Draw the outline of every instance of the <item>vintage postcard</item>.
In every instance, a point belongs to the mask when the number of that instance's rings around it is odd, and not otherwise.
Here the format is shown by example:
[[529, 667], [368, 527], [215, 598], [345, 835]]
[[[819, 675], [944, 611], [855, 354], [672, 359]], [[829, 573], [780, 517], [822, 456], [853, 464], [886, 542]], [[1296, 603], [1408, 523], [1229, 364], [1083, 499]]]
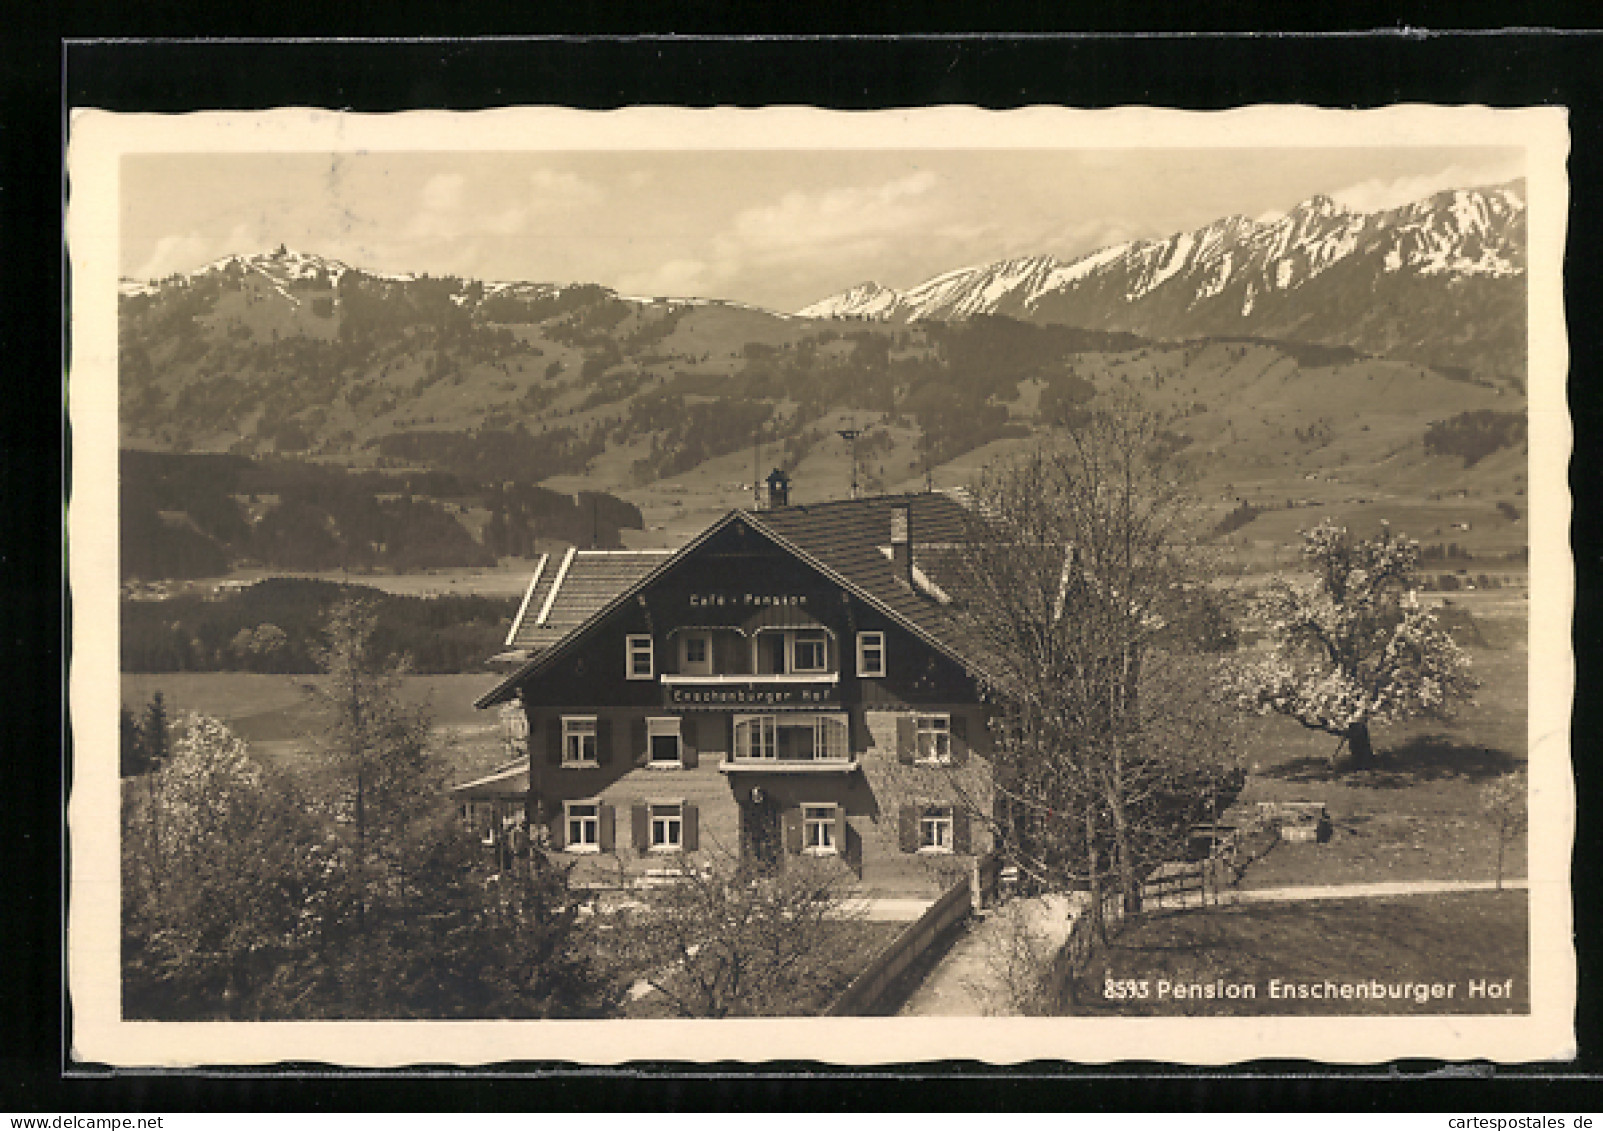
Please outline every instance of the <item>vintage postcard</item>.
[[1562, 291], [1568, 133], [1563, 110], [1411, 106], [1356, 112], [1261, 106], [1208, 114], [1161, 110], [507, 110], [367, 116], [305, 110], [165, 116], [76, 111], [70, 124], [72, 762], [69, 974], [75, 1058], [122, 1066], [798, 1060], [860, 1065], [929, 1061], [1228, 1064], [1266, 1057], [1363, 1064], [1409, 1057], [1528, 1062], [1573, 1056], [1569, 421]]

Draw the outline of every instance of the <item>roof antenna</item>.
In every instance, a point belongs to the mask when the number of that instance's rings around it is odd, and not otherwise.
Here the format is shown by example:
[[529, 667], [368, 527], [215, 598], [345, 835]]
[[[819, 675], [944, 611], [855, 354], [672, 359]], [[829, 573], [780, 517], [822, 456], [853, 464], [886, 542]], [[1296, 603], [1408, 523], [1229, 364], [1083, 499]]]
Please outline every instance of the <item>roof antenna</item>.
[[919, 443], [924, 474], [924, 493], [933, 493], [933, 471], [930, 459], [928, 433], [927, 428], [921, 419], [920, 424], [920, 436]]
[[858, 465], [856, 443], [857, 438], [862, 434], [863, 430], [854, 426], [838, 429], [838, 434], [848, 442], [851, 459], [851, 480], [850, 497], [855, 500], [859, 494], [858, 477]]

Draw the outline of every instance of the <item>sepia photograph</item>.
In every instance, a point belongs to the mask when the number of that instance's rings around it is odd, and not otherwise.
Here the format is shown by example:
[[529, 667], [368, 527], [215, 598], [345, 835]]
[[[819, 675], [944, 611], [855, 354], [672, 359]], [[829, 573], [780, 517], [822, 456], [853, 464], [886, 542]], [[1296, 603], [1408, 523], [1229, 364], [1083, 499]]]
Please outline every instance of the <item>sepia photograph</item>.
[[932, 1059], [1229, 1062], [1267, 1054], [1356, 1063], [1409, 1055], [1533, 1061], [1572, 1050], [1569, 451], [1561, 277], [1567, 136], [1563, 111], [1412, 107], [1359, 112], [1260, 107], [1210, 115], [1165, 111], [526, 110], [372, 116], [301, 110], [173, 116], [78, 112], [71, 125], [74, 704], [73, 877], [69, 967], [79, 1054], [110, 1063], [184, 1065], [302, 1059], [362, 1064], [802, 1057], [849, 1064]]

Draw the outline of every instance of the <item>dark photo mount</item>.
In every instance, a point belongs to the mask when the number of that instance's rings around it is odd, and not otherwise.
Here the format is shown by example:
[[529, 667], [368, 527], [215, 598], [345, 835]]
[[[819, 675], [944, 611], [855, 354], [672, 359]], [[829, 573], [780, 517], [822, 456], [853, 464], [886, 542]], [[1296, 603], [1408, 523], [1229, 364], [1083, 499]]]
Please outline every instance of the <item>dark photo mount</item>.
[[[66, 49], [66, 103], [118, 109], [162, 110], [307, 104], [375, 111], [418, 107], [548, 103], [600, 107], [640, 103], [713, 104], [809, 103], [847, 108], [952, 102], [999, 106], [1054, 102], [1086, 106], [1139, 103], [1208, 108], [1273, 101], [1377, 105], [1401, 100], [1512, 104], [1572, 102], [1572, 245], [1586, 231], [1588, 168], [1595, 160], [1595, 129], [1583, 101], [1564, 97], [1565, 78], [1586, 73], [1579, 62], [1586, 42], [1549, 36], [1425, 37], [1386, 35], [1357, 40], [943, 40], [752, 43], [721, 41], [332, 44], [72, 44]], [[1277, 1073], [1307, 1066], [1267, 1065], [1209, 1078], [1221, 1098], [1250, 1077], [1289, 1104], [1306, 1103], [1323, 1088], [1335, 1095], [1344, 1072], [1295, 1082]], [[1143, 1082], [1053, 1066], [1049, 1071], [1100, 1077], [1097, 1094], [1116, 1107], [1151, 1088], [1195, 1089], [1198, 1076], [1150, 1066], [1161, 1077]], [[841, 1096], [912, 1094], [926, 1086], [908, 1077], [835, 1076], [828, 1084]], [[1004, 1071], [949, 1065], [969, 1087], [1028, 1088]], [[611, 1099], [646, 1096], [667, 1083], [648, 1074], [610, 1080]], [[1575, 752], [1583, 804], [1576, 859], [1597, 846], [1585, 816], [1588, 785], [1583, 744]], [[677, 1088], [764, 1091], [799, 1087], [748, 1079], [737, 1085], [680, 1077]], [[1589, 493], [1584, 460], [1577, 459], [1577, 547], [1590, 537], [1580, 500]], [[1590, 410], [1587, 389], [1572, 386], [1572, 409], [1582, 444]], [[1593, 345], [1580, 324], [1572, 327], [1572, 371], [1578, 371]], [[346, 1081], [406, 1104], [409, 1084]], [[1586, 870], [1576, 878], [1577, 930], [1587, 939]], [[1532, 1088], [1536, 1076], [1502, 1069], [1506, 1088]], [[1582, 554], [1578, 617], [1588, 615], [1586, 557]], [[1583, 981], [1580, 1017], [1593, 1016]], [[570, 1095], [586, 1086], [569, 1080], [559, 1086]], [[1571, 287], [1586, 286], [1578, 271], [1567, 278]], [[1572, 312], [1585, 298], [1580, 291], [1569, 297]], [[1588, 710], [1583, 697], [1577, 702], [1578, 724]], [[934, 1087], [958, 1088], [956, 1076]], [[1438, 1086], [1422, 1081], [1413, 1096]]]

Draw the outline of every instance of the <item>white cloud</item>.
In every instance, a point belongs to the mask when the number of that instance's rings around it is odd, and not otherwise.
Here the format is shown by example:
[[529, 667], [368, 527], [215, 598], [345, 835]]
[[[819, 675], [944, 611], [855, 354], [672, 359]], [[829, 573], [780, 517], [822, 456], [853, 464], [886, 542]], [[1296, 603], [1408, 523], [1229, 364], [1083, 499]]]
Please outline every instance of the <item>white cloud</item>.
[[668, 261], [647, 271], [623, 275], [618, 282], [618, 289], [624, 293], [647, 297], [703, 297], [722, 279], [730, 275], [727, 269], [721, 271], [703, 260], [681, 258]]
[[1340, 189], [1329, 194], [1337, 202], [1355, 211], [1370, 212], [1392, 209], [1420, 200], [1447, 189], [1477, 188], [1505, 182], [1523, 175], [1523, 161], [1517, 158], [1497, 164], [1474, 166], [1455, 164], [1436, 172], [1412, 175], [1389, 179], [1374, 178]]
[[151, 254], [145, 262], [133, 272], [131, 277], [143, 280], [162, 278], [172, 273], [192, 270], [216, 257], [214, 241], [194, 232], [183, 235], [162, 237], [157, 240]]
[[928, 195], [939, 181], [932, 172], [920, 171], [876, 186], [836, 188], [814, 193], [792, 191], [775, 203], [746, 209], [735, 216], [731, 230], [718, 240], [725, 254], [787, 257], [798, 254], [803, 257], [824, 256], [844, 246], [872, 245], [926, 226], [928, 219]]
[[547, 170], [538, 170], [531, 174], [529, 179], [537, 197], [548, 203], [585, 203], [597, 200], [603, 195], [599, 187], [571, 172], [555, 172]]
[[432, 211], [454, 211], [460, 207], [466, 183], [465, 175], [454, 173], [442, 173], [430, 177], [423, 186], [421, 193], [424, 207]]
[[526, 208], [514, 206], [484, 220], [484, 228], [491, 233], [499, 235], [512, 235], [524, 229], [528, 214]]

